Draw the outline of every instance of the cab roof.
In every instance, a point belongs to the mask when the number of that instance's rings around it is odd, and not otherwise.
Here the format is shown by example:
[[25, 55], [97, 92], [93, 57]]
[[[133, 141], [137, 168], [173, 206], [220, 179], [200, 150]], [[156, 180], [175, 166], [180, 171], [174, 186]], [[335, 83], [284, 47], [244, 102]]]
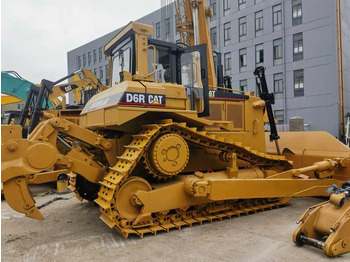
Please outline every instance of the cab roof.
[[124, 38], [126, 36], [130, 35], [131, 33], [136, 34], [144, 35], [148, 36], [153, 35], [154, 31], [153, 26], [145, 24], [132, 21], [128, 24], [115, 36], [104, 46], [104, 52], [107, 54], [116, 46], [118, 42]]

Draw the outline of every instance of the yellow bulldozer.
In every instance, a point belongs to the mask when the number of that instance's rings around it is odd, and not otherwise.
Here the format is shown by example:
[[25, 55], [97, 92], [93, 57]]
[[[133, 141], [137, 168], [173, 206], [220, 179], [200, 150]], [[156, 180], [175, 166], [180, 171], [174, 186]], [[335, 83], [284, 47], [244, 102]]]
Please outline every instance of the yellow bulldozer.
[[[78, 125], [60, 117], [54, 117], [40, 122], [23, 140], [19, 126], [2, 126], [2, 179], [6, 201], [13, 209], [39, 220], [44, 218], [37, 208], [28, 188], [28, 180], [34, 173], [44, 175], [54, 169], [71, 174], [70, 188], [79, 200], [93, 201], [99, 205], [102, 220], [111, 228], [117, 229], [123, 236], [151, 234], [201, 223], [285, 206], [291, 197], [316, 196], [328, 196], [327, 189], [334, 184], [341, 188], [350, 177], [350, 149], [325, 132], [277, 134], [272, 112], [273, 96], [268, 93], [263, 67], [254, 71], [260, 91], [259, 98], [251, 92], [237, 92], [226, 85], [222, 86], [222, 75], [215, 73], [208, 27], [206, 20], [211, 13], [205, 1], [177, 1], [177, 9], [185, 8], [187, 16], [178, 17], [178, 30], [186, 34], [187, 44], [177, 44], [149, 38], [153, 33], [153, 26], [131, 22], [105, 45], [104, 50], [109, 60], [109, 88], [95, 95], [87, 102], [80, 115]], [[271, 125], [270, 144], [266, 145], [264, 127], [264, 110], [268, 113]]]

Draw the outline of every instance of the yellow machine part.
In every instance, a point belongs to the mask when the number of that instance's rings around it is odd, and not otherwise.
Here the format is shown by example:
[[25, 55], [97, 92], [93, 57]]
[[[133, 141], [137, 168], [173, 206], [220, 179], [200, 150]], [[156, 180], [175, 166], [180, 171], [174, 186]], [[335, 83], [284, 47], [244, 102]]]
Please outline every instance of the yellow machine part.
[[[350, 157], [350, 149], [330, 134], [324, 131], [309, 131], [305, 132], [279, 132], [280, 140], [278, 140], [279, 146], [282, 153], [288, 160], [293, 161], [293, 165], [297, 168], [299, 168], [313, 164], [314, 162], [321, 161], [327, 158], [344, 158], [344, 161], [349, 161]], [[275, 144], [269, 141], [269, 136], [267, 132], [265, 136], [267, 152], [271, 154], [277, 154]], [[347, 182], [349, 175], [348, 170], [344, 169], [345, 170], [340, 170], [335, 174], [337, 178]]]
[[44, 218], [38, 209], [35, 205], [35, 202], [30, 193], [28, 187], [28, 183], [25, 177], [17, 177], [3, 182], [3, 192], [4, 196], [12, 196], [5, 198], [7, 202], [12, 208], [18, 212], [23, 213], [30, 218], [34, 218], [39, 220], [43, 220]]
[[348, 198], [349, 192], [346, 194], [342, 193], [332, 194], [329, 201], [320, 204], [309, 208], [298, 221], [299, 225], [293, 234], [293, 241], [299, 245], [309, 245], [323, 250], [327, 256], [337, 256], [350, 251], [350, 201]]
[[167, 134], [160, 137], [153, 143], [152, 147], [148, 150], [147, 155], [145, 158], [145, 162], [147, 165], [147, 167], [153, 175], [160, 178], [165, 177], [165, 178], [173, 176], [178, 174], [186, 167], [189, 160], [189, 149], [188, 145], [184, 139], [180, 136], [176, 134]]
[[4, 95], [2, 95], [1, 98], [1, 105], [3, 105], [15, 103], [21, 102], [23, 101], [19, 99], [12, 96]]

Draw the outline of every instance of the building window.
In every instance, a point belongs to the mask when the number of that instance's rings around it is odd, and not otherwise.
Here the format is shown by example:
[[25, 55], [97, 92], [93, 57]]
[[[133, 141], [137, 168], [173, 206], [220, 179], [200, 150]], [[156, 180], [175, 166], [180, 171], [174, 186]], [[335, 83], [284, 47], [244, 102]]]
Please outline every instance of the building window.
[[239, 50], [239, 64], [240, 72], [245, 71], [245, 70], [247, 66], [247, 52], [246, 48], [244, 48]]
[[97, 68], [94, 68], [94, 75], [97, 76]]
[[263, 44], [259, 44], [255, 46], [255, 54], [256, 54], [255, 58], [256, 66], [261, 66], [264, 61], [264, 55]]
[[99, 50], [99, 62], [103, 61], [102, 60], [102, 53], [103, 55], [102, 51], [102, 47], [100, 47]]
[[225, 74], [227, 74], [227, 71], [231, 70], [231, 53], [229, 52], [230, 53], [225, 53], [224, 56], [224, 64]]
[[105, 65], [105, 84], [108, 85], [108, 65]]
[[230, 10], [230, 1], [228, 0], [223, 0], [223, 14], [224, 16], [228, 14]]
[[241, 17], [239, 20], [239, 35], [240, 41], [244, 40], [245, 37], [247, 33], [247, 30], [246, 17]]
[[231, 38], [230, 34], [231, 26], [230, 22], [226, 23], [224, 25], [224, 44], [225, 46], [229, 44], [231, 39]]
[[213, 46], [216, 46], [217, 42], [217, 29], [218, 28], [214, 27], [210, 29], [210, 33], [211, 41]]
[[298, 61], [303, 59], [303, 33], [293, 34], [293, 59], [294, 61]]
[[210, 21], [212, 21], [216, 18], [217, 10], [216, 4], [216, 0], [210, 0], [210, 7], [211, 7], [213, 11], [213, 15], [210, 19]]
[[274, 65], [277, 65], [282, 64], [283, 51], [282, 44], [282, 40], [281, 38], [273, 41], [273, 55]]
[[91, 52], [88, 52], [88, 66], [92, 65], [91, 64]]
[[246, 0], [238, 0], [238, 10], [241, 10], [245, 8], [246, 4]]
[[103, 78], [103, 68], [102, 65], [99, 69], [100, 78], [98, 79], [102, 80]]
[[279, 4], [274, 6], [273, 7], [273, 31], [277, 31], [282, 29], [282, 8], [281, 4]]
[[165, 21], [165, 28], [166, 40], [169, 40], [170, 34], [170, 18], [167, 18]]
[[156, 39], [159, 39], [160, 37], [161, 30], [160, 26], [160, 22], [158, 23], [156, 23]]
[[247, 89], [247, 80], [246, 79], [244, 80], [240, 80], [240, 89], [241, 91], [245, 91], [246, 93]]
[[295, 26], [301, 24], [302, 24], [302, 1], [300, 0], [292, 0], [292, 18], [293, 26]]
[[295, 70], [294, 73], [294, 95], [295, 97], [300, 96], [304, 96], [304, 70], [302, 69], [300, 70]]
[[78, 56], [77, 58], [77, 62], [78, 64], [77, 65], [78, 69], [81, 69], [81, 64], [82, 66], [81, 61], [81, 56]]
[[94, 64], [96, 64], [97, 60], [97, 50], [95, 50], [97, 49], [93, 50], [93, 56]]
[[174, 18], [175, 28], [175, 34], [178, 35], [179, 33], [178, 29], [177, 31], [177, 26], [176, 25], [180, 23], [178, 20], [177, 16], [176, 14]]
[[261, 36], [263, 33], [263, 11], [259, 11], [255, 13], [255, 36]]
[[83, 54], [83, 66], [85, 69], [86, 65], [86, 54]]
[[273, 75], [274, 83], [274, 93], [283, 93], [283, 75], [282, 73], [278, 73]]
[[275, 110], [274, 113], [274, 115], [275, 119], [279, 122], [276, 124], [284, 124], [284, 110]]

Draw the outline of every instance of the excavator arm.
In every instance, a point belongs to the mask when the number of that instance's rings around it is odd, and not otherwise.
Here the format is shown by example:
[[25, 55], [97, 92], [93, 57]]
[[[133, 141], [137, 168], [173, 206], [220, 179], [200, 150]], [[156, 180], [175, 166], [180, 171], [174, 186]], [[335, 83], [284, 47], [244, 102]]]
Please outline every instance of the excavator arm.
[[[19, 124], [24, 128], [28, 119], [30, 119], [29, 123], [28, 132], [32, 132], [39, 122], [41, 117], [44, 115], [43, 110], [49, 109], [52, 103], [56, 109], [59, 105], [62, 109], [66, 109], [65, 95], [70, 92], [73, 92], [74, 102], [80, 104], [86, 103], [93, 95], [108, 88], [107, 86], [102, 85], [96, 76], [90, 71], [83, 68], [83, 69], [68, 75], [54, 82], [43, 79], [38, 89], [35, 85], [30, 86], [28, 92], [24, 108], [21, 113]], [[72, 77], [73, 81], [63, 84], [57, 85], [61, 82]], [[78, 75], [82, 72], [83, 78]]]
[[[77, 72], [76, 71], [72, 77], [72, 81], [68, 83], [54, 86], [52, 93], [49, 98], [52, 103], [56, 106], [62, 105], [62, 101], [58, 98], [65, 94], [69, 92], [73, 92], [73, 102], [77, 104], [82, 104], [84, 99], [84, 92], [90, 92], [90, 95], [106, 90], [108, 87], [102, 84], [98, 78], [89, 70], [83, 68]], [[83, 76], [82, 79], [79, 75], [80, 71]], [[90, 97], [85, 99], [85, 103], [86, 102]]]
[[[37, 208], [28, 188], [28, 181], [38, 174], [45, 172], [49, 173], [55, 168], [56, 173], [60, 170], [64, 171], [69, 170], [78, 174], [83, 174], [86, 179], [93, 183], [97, 183], [102, 179], [106, 172], [106, 167], [94, 159], [92, 154], [87, 153], [83, 148], [83, 144], [102, 150], [108, 162], [109, 166], [114, 164], [116, 160], [114, 159], [115, 144], [114, 140], [108, 140], [97, 134], [81, 127], [61, 118], [52, 118], [39, 124], [35, 130], [25, 139], [21, 139], [21, 127], [13, 125], [2, 127], [2, 149], [1, 181], [3, 184], [3, 190], [5, 198], [9, 205], [15, 210], [25, 214], [29, 217], [41, 220], [43, 217]], [[56, 145], [57, 140], [62, 140], [61, 135], [70, 136], [81, 141], [80, 146], [67, 145], [68, 153], [61, 153]]]

